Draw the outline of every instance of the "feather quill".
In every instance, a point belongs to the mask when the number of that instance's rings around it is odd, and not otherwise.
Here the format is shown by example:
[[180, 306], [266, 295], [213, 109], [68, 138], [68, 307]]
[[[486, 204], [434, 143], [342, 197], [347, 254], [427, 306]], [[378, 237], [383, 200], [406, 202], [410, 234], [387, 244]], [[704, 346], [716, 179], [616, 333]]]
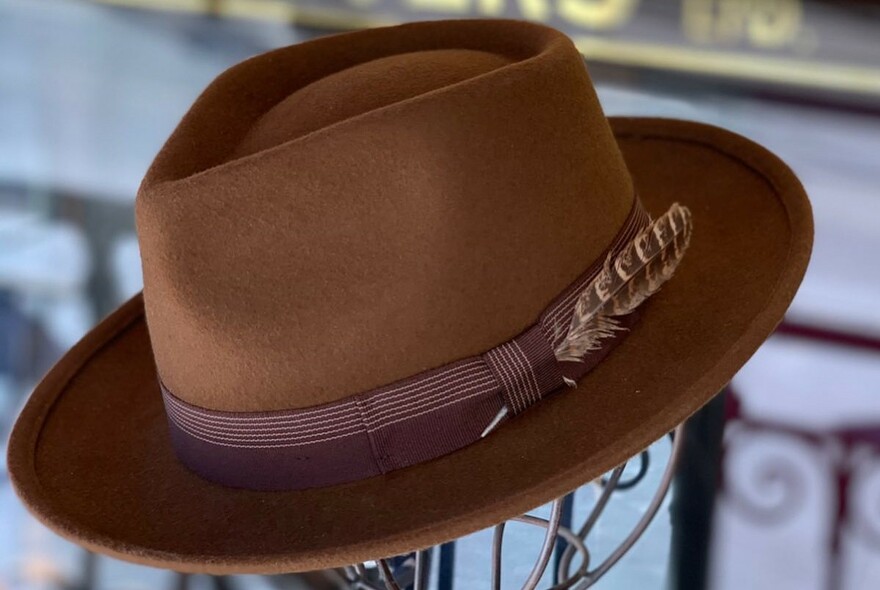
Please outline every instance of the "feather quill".
[[573, 315], [564, 339], [555, 348], [555, 355], [559, 361], [580, 362], [588, 352], [599, 349], [603, 340], [624, 329], [618, 318], [632, 312], [646, 299], [658, 291], [663, 284], [673, 275], [689, 244], [692, 226], [691, 215], [687, 208], [675, 203], [668, 211], [643, 230], [614, 257], [609, 255], [600, 274], [587, 286], [576, 302]]

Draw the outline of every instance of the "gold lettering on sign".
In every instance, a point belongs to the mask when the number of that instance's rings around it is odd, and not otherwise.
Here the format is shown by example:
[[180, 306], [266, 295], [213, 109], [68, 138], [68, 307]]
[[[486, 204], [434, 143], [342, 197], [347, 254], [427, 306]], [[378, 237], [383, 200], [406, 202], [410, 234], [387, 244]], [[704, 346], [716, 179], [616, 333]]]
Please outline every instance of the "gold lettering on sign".
[[732, 45], [744, 42], [756, 48], [769, 49], [781, 47], [792, 44], [801, 33], [803, 13], [802, 0], [682, 0], [682, 24], [685, 35], [694, 42]]
[[713, 0], [682, 0], [682, 25], [684, 33], [689, 39], [696, 42], [705, 43], [711, 41], [711, 33], [713, 26]]
[[547, 19], [550, 15], [551, 10], [549, 0], [519, 0], [520, 7], [522, 14], [526, 19], [543, 21]]
[[638, 4], [638, 0], [558, 0], [558, 11], [560, 16], [571, 23], [580, 27], [593, 30], [608, 30], [618, 28], [628, 22]]
[[778, 47], [792, 42], [797, 36], [801, 28], [802, 16], [802, 6], [798, 0], [768, 0], [764, 2], [758, 2], [756, 7], [749, 19], [748, 30], [748, 36], [750, 40], [756, 47], [767, 48]]
[[496, 16], [502, 14], [506, 5], [506, 0], [477, 0], [479, 10], [481, 14], [488, 16]]

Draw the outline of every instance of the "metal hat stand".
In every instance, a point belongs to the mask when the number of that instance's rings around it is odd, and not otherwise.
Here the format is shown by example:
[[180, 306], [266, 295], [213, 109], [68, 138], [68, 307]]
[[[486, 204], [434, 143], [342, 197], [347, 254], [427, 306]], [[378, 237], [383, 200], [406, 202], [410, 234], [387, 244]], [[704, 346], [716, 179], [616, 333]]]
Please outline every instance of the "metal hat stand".
[[[507, 522], [517, 522], [546, 529], [541, 549], [522, 590], [535, 590], [553, 560], [553, 584], [546, 590], [583, 590], [591, 587], [623, 557], [642, 535], [654, 518], [668, 493], [683, 449], [684, 424], [668, 435], [671, 445], [670, 455], [654, 495], [641, 517], [623, 541], [597, 566], [591, 567], [591, 553], [587, 545], [587, 538], [615, 493], [631, 489], [641, 482], [649, 469], [651, 450], [645, 450], [638, 456], [639, 466], [637, 474], [631, 478], [623, 480], [626, 462], [613, 470], [605, 477], [591, 484], [600, 486], [600, 492], [596, 502], [579, 529], [575, 530], [570, 522], [574, 492], [553, 501], [550, 505], [550, 514], [547, 519], [525, 514]], [[380, 559], [370, 564], [358, 563], [332, 573], [339, 587], [355, 590], [428, 590], [431, 555], [440, 553], [442, 578], [444, 551], [448, 551], [449, 543], [417, 552], [410, 558], [397, 563], [387, 559]], [[494, 528], [492, 547], [491, 590], [501, 590], [502, 548], [506, 523], [501, 523]], [[439, 586], [451, 588], [451, 580], [441, 580]], [[578, 558], [580, 563], [577, 567], [573, 565]]]

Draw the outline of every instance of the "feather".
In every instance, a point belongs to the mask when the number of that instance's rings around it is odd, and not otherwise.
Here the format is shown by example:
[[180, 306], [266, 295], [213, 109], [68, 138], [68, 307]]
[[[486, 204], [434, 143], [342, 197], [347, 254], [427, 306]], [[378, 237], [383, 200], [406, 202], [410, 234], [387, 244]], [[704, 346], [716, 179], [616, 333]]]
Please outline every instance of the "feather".
[[564, 339], [557, 346], [554, 351], [558, 361], [580, 362], [588, 352], [600, 349], [602, 341], [625, 329], [617, 319], [632, 312], [646, 299], [658, 291], [663, 284], [673, 275], [689, 244], [692, 226], [690, 210], [675, 202], [665, 214], [650, 224], [622, 249], [616, 257], [609, 255], [599, 275], [589, 283], [576, 302], [572, 319]]

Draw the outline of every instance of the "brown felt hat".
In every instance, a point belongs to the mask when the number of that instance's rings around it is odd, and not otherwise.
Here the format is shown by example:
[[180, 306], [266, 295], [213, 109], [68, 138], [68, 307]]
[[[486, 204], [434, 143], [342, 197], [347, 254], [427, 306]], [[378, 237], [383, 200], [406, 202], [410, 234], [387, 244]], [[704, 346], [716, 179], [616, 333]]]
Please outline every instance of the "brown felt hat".
[[[413, 24], [328, 37], [254, 57], [224, 72], [200, 96], [151, 165], [137, 197], [137, 223], [144, 268], [144, 292], [119, 308], [80, 341], [41, 381], [18, 419], [9, 446], [9, 470], [23, 502], [50, 528], [90, 549], [140, 563], [194, 572], [289, 572], [335, 566], [422, 548], [500, 522], [569, 491], [634, 455], [696, 411], [727, 383], [780, 321], [804, 274], [812, 246], [810, 203], [794, 174], [767, 150], [731, 132], [689, 121], [604, 117], [579, 53], [564, 35], [544, 26], [512, 21], [456, 21]], [[605, 317], [602, 346], [585, 348], [583, 359], [556, 363], [557, 339], [571, 335], [545, 322], [573, 292], [579, 303], [602, 273], [618, 272], [627, 247], [642, 255], [648, 234], [664, 237], [647, 213], [674, 228], [675, 275], [624, 324]], [[565, 308], [564, 324], [586, 312], [578, 306]], [[689, 245], [679, 242], [681, 222], [687, 220]]]

